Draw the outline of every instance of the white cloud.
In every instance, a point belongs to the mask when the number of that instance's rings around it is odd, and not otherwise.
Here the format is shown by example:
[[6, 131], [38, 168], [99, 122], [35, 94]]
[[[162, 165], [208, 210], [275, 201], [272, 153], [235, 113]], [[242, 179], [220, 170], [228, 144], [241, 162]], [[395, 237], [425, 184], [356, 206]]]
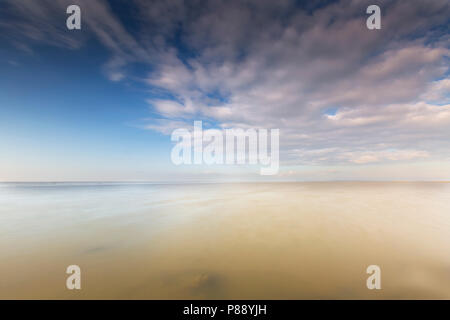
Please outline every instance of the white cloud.
[[421, 99], [430, 103], [442, 104], [447, 103], [445, 104], [450, 104], [450, 79], [446, 78], [441, 80], [431, 82], [428, 87], [426, 92], [421, 95]]
[[[253, 2], [236, 0], [200, 1], [198, 5], [188, 5], [178, 0], [146, 2], [133, 1], [139, 14], [136, 18], [137, 32], [129, 32], [105, 1], [74, 1], [82, 5], [87, 30], [111, 51], [111, 59], [103, 66], [110, 80], [119, 81], [129, 75], [127, 69], [130, 64], [139, 63], [150, 71], [143, 81], [149, 88], [149, 104], [161, 119], [151, 121], [145, 128], [168, 134], [179, 125], [183, 127], [195, 120], [210, 120], [222, 127], [248, 127], [279, 128], [283, 161], [288, 164], [352, 162], [357, 164], [390, 161], [409, 161], [428, 158], [448, 158], [450, 129], [449, 78], [450, 39], [443, 31], [450, 15], [449, 0], [378, 1], [383, 13], [382, 30], [370, 31], [365, 26], [367, 1], [343, 0], [309, 12], [298, 6], [298, 2], [289, 0], [277, 1], [261, 0]], [[47, 6], [36, 7], [31, 1], [7, 0], [15, 9], [30, 18], [14, 24], [19, 33], [32, 39], [58, 43], [72, 48], [80, 46], [82, 42], [73, 42], [46, 17], [65, 5], [67, 1], [46, 2]], [[45, 19], [43, 30], [56, 37], [45, 37], [33, 29]], [[326, 111], [336, 110], [335, 114]]]
[[342, 157], [351, 162], [358, 164], [362, 164], [380, 162], [388, 160], [391, 161], [404, 161], [416, 159], [421, 159], [429, 157], [429, 153], [425, 151], [415, 150], [383, 150], [381, 151], [350, 152], [342, 154]]

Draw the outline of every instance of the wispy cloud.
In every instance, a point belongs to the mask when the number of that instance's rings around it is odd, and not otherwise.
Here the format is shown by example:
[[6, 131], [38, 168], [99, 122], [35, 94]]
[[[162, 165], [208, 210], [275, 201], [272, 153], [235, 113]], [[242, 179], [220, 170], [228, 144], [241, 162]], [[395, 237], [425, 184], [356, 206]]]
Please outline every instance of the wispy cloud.
[[[209, 119], [223, 127], [250, 126], [281, 129], [282, 160], [290, 164], [346, 162], [356, 164], [389, 161], [406, 161], [428, 158], [448, 158], [450, 128], [449, 79], [450, 40], [447, 25], [450, 12], [449, 0], [377, 1], [383, 12], [381, 30], [371, 31], [365, 27], [367, 1], [342, 0], [314, 9], [299, 6], [297, 1], [286, 0], [280, 1], [198, 1], [188, 4], [180, 0], [160, 1], [134, 1], [133, 20], [137, 27], [130, 31], [126, 21], [105, 1], [41, 1], [7, 0], [11, 13], [7, 23], [3, 22], [1, 27], [10, 31], [8, 37], [11, 41], [26, 38], [22, 45], [32, 48], [34, 41], [75, 49], [82, 46], [87, 35], [94, 37], [111, 53], [103, 67], [110, 81], [120, 81], [129, 77], [138, 78], [126, 67], [138, 63], [148, 70], [144, 78], [138, 77], [149, 89], [148, 105], [159, 118], [151, 121], [145, 128], [169, 134], [175, 127], [189, 123], [194, 119]], [[60, 18], [54, 19], [69, 2], [81, 4], [86, 35], [75, 38], [60, 28]], [[326, 112], [331, 109], [336, 110], [332, 115]]]

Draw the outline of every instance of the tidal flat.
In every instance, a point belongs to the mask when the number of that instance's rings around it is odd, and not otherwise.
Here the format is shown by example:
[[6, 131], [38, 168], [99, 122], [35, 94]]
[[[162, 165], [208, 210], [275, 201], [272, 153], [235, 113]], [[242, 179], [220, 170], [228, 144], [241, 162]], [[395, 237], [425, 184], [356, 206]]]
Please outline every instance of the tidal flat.
[[[144, 183], [0, 183], [0, 299], [450, 299], [450, 183], [432, 182], [312, 182], [305, 183], [148, 184]], [[81, 269], [81, 290], [67, 290], [66, 285], [66, 267], [77, 264]], [[381, 290], [368, 290], [366, 285], [368, 265], [378, 265], [381, 269]]]

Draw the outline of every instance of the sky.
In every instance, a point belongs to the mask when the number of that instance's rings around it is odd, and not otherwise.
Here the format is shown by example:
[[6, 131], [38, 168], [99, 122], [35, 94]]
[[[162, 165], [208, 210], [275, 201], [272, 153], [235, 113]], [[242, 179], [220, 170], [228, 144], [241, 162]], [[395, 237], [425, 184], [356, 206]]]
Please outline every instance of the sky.
[[[336, 180], [450, 180], [450, 2], [446, 0], [373, 1], [355, 0], [325, 1], [262, 0], [192, 1], [170, 0], [161, 1], [3, 0], [0, 5], [0, 181], [240, 181], [279, 180], [297, 181]], [[258, 166], [174, 165], [170, 157], [172, 147], [171, 132], [177, 128], [192, 127], [195, 120], [202, 120], [207, 128], [263, 128], [280, 130], [280, 170], [276, 176], [260, 177]], [[369, 30], [366, 26], [366, 7], [376, 3], [381, 9], [381, 30]], [[81, 30], [68, 30], [66, 7], [75, 3], [81, 7]]]

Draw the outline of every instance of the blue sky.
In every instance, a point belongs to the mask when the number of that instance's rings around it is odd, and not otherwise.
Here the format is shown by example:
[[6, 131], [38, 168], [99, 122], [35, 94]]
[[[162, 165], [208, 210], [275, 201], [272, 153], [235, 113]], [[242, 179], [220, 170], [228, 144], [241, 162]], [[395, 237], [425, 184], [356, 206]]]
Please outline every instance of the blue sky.
[[93, 48], [88, 46], [75, 51], [58, 48], [45, 47], [36, 54], [24, 54], [10, 47], [2, 50], [2, 76], [0, 80], [0, 120], [1, 147], [4, 151], [3, 162], [10, 162], [18, 171], [30, 169], [35, 166], [49, 172], [54, 164], [63, 171], [70, 171], [85, 166], [92, 171], [108, 166], [111, 170], [125, 168], [133, 168], [137, 171], [152, 168], [162, 168], [170, 159], [170, 145], [161, 138], [161, 133], [139, 129], [140, 121], [151, 116], [145, 100], [149, 96], [135, 84], [126, 84], [109, 81], [104, 75], [99, 67], [104, 61], [106, 53], [100, 48]]
[[[194, 120], [202, 120], [218, 128], [248, 127], [280, 129], [281, 173], [271, 180], [450, 180], [450, 157], [448, 138], [450, 133], [449, 22], [450, 10], [448, 1], [379, 1], [382, 12], [382, 30], [370, 31], [365, 27], [365, 9], [370, 2], [338, 1], [301, 2], [288, 0], [275, 3], [268, 1], [194, 1], [188, 5], [182, 1], [131, 1], [125, 6], [119, 1], [41, 1], [6, 0], [0, 7], [0, 147], [3, 151], [0, 161], [0, 181], [128, 180], [167, 181], [206, 180], [259, 180], [258, 170], [251, 167], [174, 166], [170, 160], [170, 131], [181, 126], [190, 127]], [[80, 4], [82, 12], [82, 30], [70, 31], [65, 27], [65, 8], [72, 3]]]

